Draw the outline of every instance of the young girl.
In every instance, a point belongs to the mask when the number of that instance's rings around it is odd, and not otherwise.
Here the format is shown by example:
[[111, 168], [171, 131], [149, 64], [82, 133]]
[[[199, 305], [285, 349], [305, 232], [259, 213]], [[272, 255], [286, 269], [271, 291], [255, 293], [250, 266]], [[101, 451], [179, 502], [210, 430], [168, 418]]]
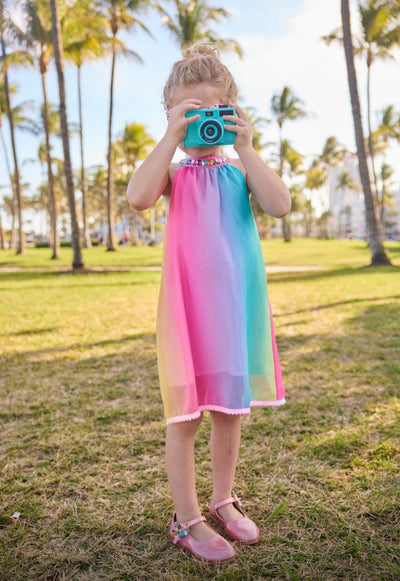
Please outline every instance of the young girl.
[[[240, 440], [241, 416], [250, 413], [250, 406], [276, 406], [284, 403], [284, 391], [268, 300], [265, 269], [259, 238], [249, 199], [250, 191], [265, 211], [278, 218], [286, 215], [291, 208], [290, 194], [281, 179], [265, 164], [252, 147], [252, 128], [242, 109], [237, 104], [237, 87], [230, 73], [220, 60], [215, 46], [204, 42], [188, 49], [183, 59], [175, 64], [165, 86], [164, 97], [168, 118], [166, 134], [132, 177], [128, 186], [128, 201], [137, 210], [144, 210], [153, 205], [161, 195], [170, 199], [165, 239], [164, 262], [157, 317], [157, 343], [160, 384], [167, 424], [166, 447], [167, 474], [175, 508], [170, 530], [172, 540], [198, 558], [207, 561], [228, 561], [235, 557], [235, 548], [207, 524], [201, 513], [196, 493], [194, 451], [195, 435], [205, 410], [210, 412], [212, 421], [211, 448], [213, 491], [210, 507], [211, 518], [220, 524], [229, 539], [246, 543], [258, 542], [259, 530], [242, 509], [238, 500], [232, 493]], [[224, 120], [234, 123], [223, 126], [236, 134], [234, 147], [239, 159], [228, 159], [222, 155], [221, 147], [214, 145], [185, 148], [183, 143], [188, 125], [197, 121], [200, 115], [184, 116], [189, 111], [217, 107], [221, 104], [233, 106], [237, 114], [224, 116]], [[188, 156], [177, 164], [171, 162], [178, 146]]]

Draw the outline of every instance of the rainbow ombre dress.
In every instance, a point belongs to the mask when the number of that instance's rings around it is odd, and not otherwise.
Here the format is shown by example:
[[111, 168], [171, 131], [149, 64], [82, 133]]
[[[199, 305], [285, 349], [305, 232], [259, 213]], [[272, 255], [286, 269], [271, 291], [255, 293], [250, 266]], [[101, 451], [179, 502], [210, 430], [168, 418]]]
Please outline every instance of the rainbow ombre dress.
[[251, 406], [276, 406], [284, 403], [284, 389], [268, 299], [265, 268], [257, 228], [251, 208], [245, 178], [225, 157], [186, 160], [174, 176], [165, 236], [164, 260], [157, 315], [157, 347], [160, 384], [167, 423], [195, 419], [205, 410], [236, 414], [249, 414]]

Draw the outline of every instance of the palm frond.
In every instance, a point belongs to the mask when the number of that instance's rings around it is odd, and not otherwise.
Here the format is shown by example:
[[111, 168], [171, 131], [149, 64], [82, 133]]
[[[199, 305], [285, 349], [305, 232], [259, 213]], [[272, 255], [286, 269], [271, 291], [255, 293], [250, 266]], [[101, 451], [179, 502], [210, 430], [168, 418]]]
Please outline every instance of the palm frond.
[[118, 50], [119, 54], [127, 58], [132, 58], [136, 60], [138, 62], [142, 64], [143, 63], [143, 59], [142, 58], [139, 54], [132, 50], [125, 47]]
[[1, 68], [0, 70], [3, 72], [7, 71], [9, 67], [17, 67], [21, 66], [23, 67], [30, 66], [34, 66], [34, 59], [32, 55], [28, 52], [23, 50], [16, 50], [0, 58]]

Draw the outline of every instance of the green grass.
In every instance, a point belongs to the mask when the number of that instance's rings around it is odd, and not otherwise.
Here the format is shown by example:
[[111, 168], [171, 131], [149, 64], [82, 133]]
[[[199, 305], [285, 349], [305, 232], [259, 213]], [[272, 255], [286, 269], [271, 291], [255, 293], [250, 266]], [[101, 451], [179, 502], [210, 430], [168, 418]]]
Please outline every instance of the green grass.
[[[87, 265], [124, 268], [122, 272], [59, 275], [60, 264], [48, 261], [48, 251], [31, 249], [26, 257], [15, 257], [12, 252], [0, 253], [0, 260], [7, 270], [0, 271], [0, 427], [0, 579], [16, 581], [47, 580], [181, 580], [220, 579], [232, 581], [270, 579], [311, 580], [396, 580], [400, 578], [400, 492], [398, 481], [400, 458], [399, 422], [400, 418], [400, 274], [397, 268], [357, 268], [368, 263], [368, 252], [361, 242], [299, 240], [287, 246], [279, 241], [262, 243], [269, 264], [322, 265], [324, 270], [270, 274], [269, 289], [287, 393], [287, 405], [279, 409], [256, 409], [244, 420], [236, 489], [248, 512], [259, 523], [262, 537], [257, 546], [238, 546], [238, 560], [223, 567], [198, 563], [168, 542], [167, 531], [172, 508], [165, 472], [164, 456], [165, 428], [158, 386], [154, 327], [160, 272], [134, 270], [130, 267], [159, 264], [160, 248], [121, 248], [117, 254], [98, 249], [86, 254]], [[205, 510], [211, 491], [208, 441], [210, 425], [207, 415], [200, 429], [196, 450], [198, 491]], [[393, 260], [399, 265], [399, 245], [389, 245]], [[70, 253], [63, 248], [62, 266], [69, 267]]]

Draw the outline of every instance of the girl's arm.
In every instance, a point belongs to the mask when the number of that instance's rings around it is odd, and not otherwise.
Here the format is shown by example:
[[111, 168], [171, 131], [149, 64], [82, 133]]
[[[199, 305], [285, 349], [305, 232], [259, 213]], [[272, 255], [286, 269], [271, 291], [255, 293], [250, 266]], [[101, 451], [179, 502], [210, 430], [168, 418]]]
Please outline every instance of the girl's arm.
[[163, 193], [168, 189], [169, 183], [169, 168], [174, 154], [178, 145], [185, 138], [187, 125], [200, 118], [197, 115], [189, 118], [184, 117], [186, 111], [193, 109], [198, 109], [202, 105], [200, 101], [193, 99], [189, 99], [184, 101], [172, 109], [166, 133], [158, 144], [148, 157], [133, 174], [129, 182], [127, 190], [127, 197], [130, 204], [135, 210], [144, 210], [152, 206]]
[[235, 105], [238, 116], [224, 116], [224, 119], [231, 121], [236, 125], [226, 125], [225, 129], [233, 131], [237, 134], [235, 141], [234, 148], [238, 154], [246, 173], [247, 184], [249, 189], [265, 212], [277, 218], [281, 218], [290, 212], [291, 204], [291, 197], [288, 189], [282, 180], [273, 170], [269, 168], [253, 148], [251, 143], [252, 131], [251, 125], [244, 112], [239, 106]]
[[169, 182], [168, 169], [176, 149], [176, 144], [165, 135], [148, 157], [133, 174], [129, 182], [127, 190], [127, 196], [129, 204], [137, 211], [144, 210], [152, 206], [157, 200], [167, 189]]

